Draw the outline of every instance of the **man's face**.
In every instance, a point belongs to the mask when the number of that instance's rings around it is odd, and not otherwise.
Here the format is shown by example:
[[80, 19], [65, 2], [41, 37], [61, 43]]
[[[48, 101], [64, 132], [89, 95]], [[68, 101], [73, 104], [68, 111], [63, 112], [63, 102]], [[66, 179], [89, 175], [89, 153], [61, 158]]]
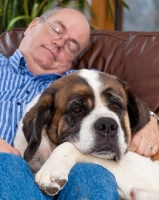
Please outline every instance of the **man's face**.
[[[28, 65], [28, 69], [35, 75], [40, 74], [53, 73], [57, 73], [61, 74], [71, 68], [72, 62], [80, 52], [82, 52], [88, 43], [90, 31], [89, 30], [89, 26], [86, 20], [82, 14], [74, 10], [70, 9], [65, 9], [61, 10], [58, 10], [55, 14], [48, 18], [45, 22], [39, 23], [38, 19], [33, 20], [25, 32], [25, 36], [21, 43], [19, 48], [26, 60]], [[60, 32], [59, 39], [55, 38], [54, 34], [51, 34], [52, 28]]]

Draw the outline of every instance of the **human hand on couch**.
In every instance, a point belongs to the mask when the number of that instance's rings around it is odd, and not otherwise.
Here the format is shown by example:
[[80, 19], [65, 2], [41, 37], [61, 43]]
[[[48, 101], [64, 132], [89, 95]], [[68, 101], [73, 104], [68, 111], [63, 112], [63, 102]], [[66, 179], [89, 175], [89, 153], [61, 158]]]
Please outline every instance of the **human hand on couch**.
[[141, 130], [136, 133], [132, 139], [132, 141], [129, 150], [140, 154], [146, 156], [152, 156], [156, 154], [159, 150], [159, 132], [157, 120], [155, 117], [150, 117], [150, 119], [149, 123], [144, 126]]

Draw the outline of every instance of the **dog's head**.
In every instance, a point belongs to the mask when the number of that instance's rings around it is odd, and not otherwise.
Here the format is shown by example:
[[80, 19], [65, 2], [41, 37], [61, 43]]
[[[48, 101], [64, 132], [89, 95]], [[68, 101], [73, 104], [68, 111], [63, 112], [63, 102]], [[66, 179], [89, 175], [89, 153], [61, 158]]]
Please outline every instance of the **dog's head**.
[[58, 80], [42, 93], [37, 103], [25, 116], [23, 122], [24, 123], [23, 130], [28, 142], [28, 146], [24, 154], [24, 158], [28, 161], [31, 160], [40, 145], [42, 132], [45, 129], [50, 139], [54, 144], [59, 145], [59, 144], [67, 141], [73, 143], [78, 149], [84, 153], [104, 157], [111, 159], [119, 160], [128, 148], [133, 134], [140, 129], [150, 120], [149, 113], [149, 108], [135, 96], [131, 89], [127, 84], [116, 77], [105, 73], [89, 70], [80, 70], [80, 71], [73, 73]]

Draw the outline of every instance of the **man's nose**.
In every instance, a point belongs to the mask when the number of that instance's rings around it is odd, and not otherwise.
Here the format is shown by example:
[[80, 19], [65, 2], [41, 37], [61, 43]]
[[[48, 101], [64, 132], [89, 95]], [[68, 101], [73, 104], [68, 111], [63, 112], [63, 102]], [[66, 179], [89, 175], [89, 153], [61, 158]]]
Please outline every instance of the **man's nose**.
[[60, 39], [59, 39], [55, 41], [54, 40], [54, 45], [57, 45], [58, 48], [63, 48], [65, 44], [66, 41], [62, 38]]

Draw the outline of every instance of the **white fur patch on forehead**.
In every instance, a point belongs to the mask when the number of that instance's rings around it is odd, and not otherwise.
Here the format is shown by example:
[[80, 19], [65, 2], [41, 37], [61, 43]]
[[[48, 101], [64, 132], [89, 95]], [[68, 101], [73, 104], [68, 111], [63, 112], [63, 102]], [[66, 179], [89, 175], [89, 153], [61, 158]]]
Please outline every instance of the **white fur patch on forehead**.
[[105, 103], [102, 100], [100, 95], [102, 90], [102, 82], [100, 81], [100, 77], [98, 71], [94, 70], [88, 70], [84, 69], [80, 71], [80, 76], [84, 78], [88, 83], [92, 89], [95, 97], [95, 107], [99, 107], [104, 106]]
[[79, 71], [79, 75], [85, 79], [86, 81], [87, 79], [88, 84], [91, 86], [95, 93], [98, 91], [99, 94], [99, 90], [101, 86], [101, 83], [99, 77], [98, 71], [94, 70], [91, 70], [83, 69]]

